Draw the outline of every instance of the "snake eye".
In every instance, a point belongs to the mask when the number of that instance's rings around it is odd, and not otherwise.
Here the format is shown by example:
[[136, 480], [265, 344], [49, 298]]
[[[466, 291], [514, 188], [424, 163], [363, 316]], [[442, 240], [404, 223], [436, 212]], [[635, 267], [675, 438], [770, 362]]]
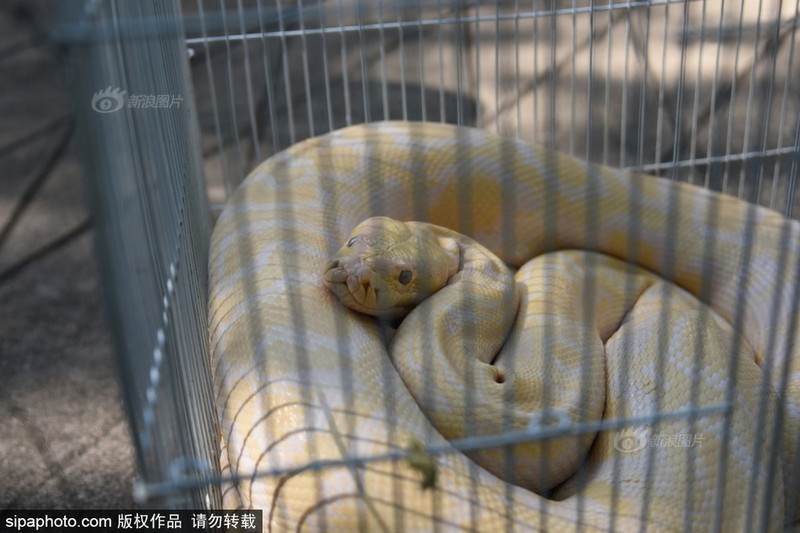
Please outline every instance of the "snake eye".
[[352, 237], [347, 241], [346, 245], [348, 248], [353, 246], [357, 238], [356, 236]]
[[409, 283], [411, 281], [412, 277], [412, 272], [408, 270], [404, 270], [400, 272], [398, 279], [401, 284], [405, 285]]

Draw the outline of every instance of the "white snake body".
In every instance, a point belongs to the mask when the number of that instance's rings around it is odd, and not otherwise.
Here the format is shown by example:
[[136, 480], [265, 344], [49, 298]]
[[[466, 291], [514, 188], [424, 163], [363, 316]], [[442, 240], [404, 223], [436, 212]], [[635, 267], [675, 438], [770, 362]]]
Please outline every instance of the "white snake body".
[[[227, 497], [263, 510], [267, 530], [396, 531], [507, 531], [595, 529], [666, 531], [778, 529], [795, 518], [800, 389], [797, 295], [800, 254], [800, 225], [769, 210], [691, 186], [595, 166], [521, 142], [475, 130], [439, 124], [390, 122], [352, 127], [303, 142], [266, 160], [233, 194], [214, 231], [210, 264], [210, 330], [215, 389], [222, 427], [223, 465], [241, 479]], [[322, 272], [359, 223], [376, 215], [435, 224], [437, 234], [458, 243], [458, 271], [403, 320], [390, 344], [376, 319], [347, 309], [325, 285]], [[336, 461], [400, 453], [415, 441], [446, 448], [448, 440], [595, 423], [632, 418], [636, 423], [478, 451], [444, 453], [436, 457], [436, 488], [424, 488], [419, 470], [403, 459], [341, 464]], [[650, 420], [653, 414], [729, 405], [728, 412]], [[364, 302], [379, 302], [383, 293], [351, 285]], [[256, 470], [283, 471], [283, 475], [251, 478]], [[314, 461], [334, 461], [323, 469], [300, 468]], [[513, 271], [517, 285], [513, 296], [505, 288]]]

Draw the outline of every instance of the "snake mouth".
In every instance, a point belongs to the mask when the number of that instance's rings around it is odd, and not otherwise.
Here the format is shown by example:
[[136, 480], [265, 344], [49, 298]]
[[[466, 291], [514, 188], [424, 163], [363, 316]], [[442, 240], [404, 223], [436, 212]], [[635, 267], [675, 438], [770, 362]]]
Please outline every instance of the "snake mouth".
[[327, 263], [323, 276], [325, 283], [345, 305], [359, 311], [372, 315], [379, 314], [378, 302], [381, 290], [370, 283], [368, 272], [363, 267], [354, 269], [356, 273], [350, 273], [337, 259]]

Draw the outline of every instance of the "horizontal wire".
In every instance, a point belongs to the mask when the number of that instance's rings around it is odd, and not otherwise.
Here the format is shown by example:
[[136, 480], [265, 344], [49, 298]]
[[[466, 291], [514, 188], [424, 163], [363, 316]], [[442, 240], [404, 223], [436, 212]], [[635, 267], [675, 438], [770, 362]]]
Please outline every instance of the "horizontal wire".
[[[292, 30], [279, 30], [275, 31], [233, 34], [227, 34], [222, 36], [190, 38], [186, 40], [188, 45], [206, 43], [259, 39], [266, 38], [295, 37], [324, 34], [337, 34], [371, 30], [378, 31], [390, 29], [418, 29], [422, 27], [489, 22], [497, 22], [538, 19], [579, 14], [589, 14], [602, 12], [640, 8], [665, 6], [673, 4], [684, 4], [686, 0], [638, 0], [622, 4], [600, 5], [549, 10], [543, 11], [475, 16], [441, 17], [417, 20], [391, 22], [387, 21], [364, 24], [349, 24], [318, 28], [307, 28]], [[688, 0], [695, 3], [701, 0]]]
[[[671, 411], [636, 417], [611, 419], [543, 429], [539, 428], [516, 431], [490, 436], [470, 437], [451, 441], [447, 443], [425, 447], [424, 453], [434, 456], [521, 444], [537, 440], [618, 429], [627, 426], [633, 426], [693, 417], [694, 419], [717, 415], [724, 415], [731, 410], [731, 404], [717, 404], [715, 405]], [[134, 497], [141, 502], [178, 491], [225, 483], [238, 483], [242, 481], [251, 481], [258, 478], [292, 476], [309, 471], [316, 471], [345, 466], [350, 467], [363, 466], [371, 463], [404, 460], [408, 460], [409, 452], [405, 449], [400, 451], [340, 459], [310, 461], [299, 467], [262, 469], [242, 475], [235, 474], [198, 477], [186, 477], [179, 480], [155, 483], [137, 482], [134, 489]]]
[[647, 171], [690, 167], [707, 164], [725, 163], [737, 161], [746, 161], [751, 159], [755, 159], [797, 154], [797, 149], [793, 146], [786, 146], [786, 147], [755, 151], [744, 152], [736, 154], [730, 154], [718, 156], [711, 156], [682, 160], [648, 164], [639, 166], [629, 166], [623, 168], [627, 171]]
[[[336, 33], [360, 30], [402, 28], [408, 27], [417, 29], [421, 26], [463, 23], [509, 21], [635, 9], [667, 6], [675, 4], [697, 3], [703, 0], [637, 0], [612, 4], [577, 6], [564, 8], [504, 14], [497, 13], [483, 16], [445, 17], [391, 23], [387, 22], [361, 25], [337, 25], [320, 29], [308, 28], [307, 23], [323, 21], [325, 13], [316, 7], [277, 9], [260, 9], [227, 10], [226, 13], [241, 12], [241, 17], [249, 21], [260, 22], [277, 26], [279, 14], [285, 25], [297, 23], [302, 19], [307, 26], [301, 30], [289, 30], [264, 32], [230, 33], [230, 25], [225, 22], [229, 15], [206, 13], [200, 15], [185, 15], [181, 21], [168, 21], [154, 17], [140, 17], [127, 21], [108, 22], [84, 19], [73, 24], [60, 24], [49, 35], [54, 42], [81, 42], [111, 39], [121, 37], [145, 38], [196, 33], [221, 32], [225, 34], [216, 38], [200, 37], [189, 39], [190, 44], [195, 43], [231, 40], [260, 39], [264, 37], [297, 36], [324, 33]], [[429, 0], [407, 3], [409, 10], [427, 9], [434, 10], [441, 6], [441, 0]], [[475, 2], [455, 1], [445, 7], [463, 10], [477, 7]], [[514, 3], [509, 1], [508, 8], [514, 7]]]

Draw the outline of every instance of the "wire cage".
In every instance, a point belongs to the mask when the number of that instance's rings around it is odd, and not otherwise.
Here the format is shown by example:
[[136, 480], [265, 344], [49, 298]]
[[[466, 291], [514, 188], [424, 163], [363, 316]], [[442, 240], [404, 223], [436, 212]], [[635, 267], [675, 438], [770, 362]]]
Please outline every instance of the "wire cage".
[[[207, 342], [210, 230], [234, 190], [261, 161], [303, 140], [355, 124], [388, 120], [439, 122], [469, 126], [554, 149], [594, 163], [653, 174], [723, 192], [798, 219], [797, 181], [800, 152], [800, 59], [796, 56], [800, 3], [783, 0], [741, 1], [439, 0], [270, 0], [142, 2], [78, 0], [63, 3], [58, 39], [70, 48], [70, 71], [107, 290], [116, 335], [126, 401], [138, 458], [137, 495], [145, 505], [206, 508], [223, 506], [223, 482], [231, 482], [230, 471], [220, 471], [220, 423]], [[787, 287], [786, 302], [798, 300], [797, 287]], [[508, 530], [543, 524], [517, 524], [509, 517]], [[719, 529], [724, 511], [720, 502], [715, 508]], [[488, 439], [482, 446], [503, 444]], [[429, 529], [443, 526], [433, 519]]]

